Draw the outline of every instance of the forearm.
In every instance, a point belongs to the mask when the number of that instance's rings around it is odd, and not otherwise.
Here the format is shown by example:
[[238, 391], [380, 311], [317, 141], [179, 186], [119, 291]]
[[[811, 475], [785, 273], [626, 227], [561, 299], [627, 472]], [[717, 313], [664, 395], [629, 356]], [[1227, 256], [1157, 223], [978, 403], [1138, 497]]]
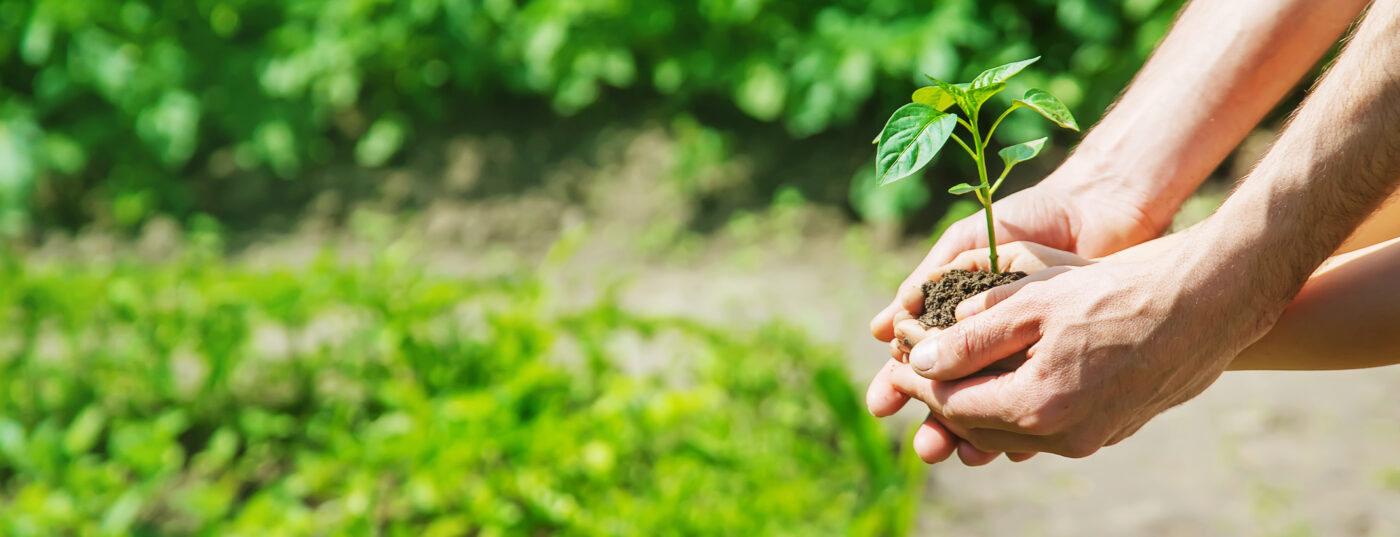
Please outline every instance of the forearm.
[[1339, 254], [1356, 250], [1386, 241], [1393, 238], [1400, 237], [1400, 191], [1396, 191], [1355, 230], [1351, 234], [1338, 250]]
[[1269, 328], [1309, 276], [1394, 189], [1400, 174], [1400, 111], [1400, 0], [1376, 1], [1349, 45], [1254, 172], [1214, 215], [1196, 227], [1176, 251], [1180, 268], [1197, 273], [1187, 284], [1200, 296], [1229, 296], [1241, 314], [1222, 322], [1250, 322], [1257, 338]]
[[1046, 182], [1065, 189], [1107, 188], [1139, 205], [1158, 233], [1167, 226], [1178, 207], [1243, 138], [1336, 41], [1367, 3], [1362, 0], [1319, 2], [1309, 0], [1197, 0], [1189, 4], [1160, 46], [1113, 108], [1087, 136], [1066, 163], [1072, 173], [1058, 173]]
[[1270, 331], [1233, 360], [1229, 366], [1230, 370], [1313, 370], [1361, 368], [1400, 363], [1400, 293], [1400, 282], [1395, 281], [1395, 269], [1400, 266], [1400, 238], [1388, 241], [1332, 259], [1305, 284]]

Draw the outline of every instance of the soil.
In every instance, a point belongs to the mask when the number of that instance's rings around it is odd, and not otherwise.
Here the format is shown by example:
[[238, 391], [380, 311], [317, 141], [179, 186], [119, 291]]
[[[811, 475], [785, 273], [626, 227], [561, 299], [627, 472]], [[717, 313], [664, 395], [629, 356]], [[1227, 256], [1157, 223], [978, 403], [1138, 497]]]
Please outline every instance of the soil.
[[995, 287], [1013, 282], [1027, 276], [1024, 272], [1017, 271], [1013, 272], [993, 273], [986, 271], [971, 271], [960, 269], [955, 269], [944, 274], [941, 279], [928, 281], [923, 284], [922, 290], [925, 296], [924, 312], [918, 319], [925, 327], [948, 328], [956, 322], [954, 311], [957, 305], [965, 299]]

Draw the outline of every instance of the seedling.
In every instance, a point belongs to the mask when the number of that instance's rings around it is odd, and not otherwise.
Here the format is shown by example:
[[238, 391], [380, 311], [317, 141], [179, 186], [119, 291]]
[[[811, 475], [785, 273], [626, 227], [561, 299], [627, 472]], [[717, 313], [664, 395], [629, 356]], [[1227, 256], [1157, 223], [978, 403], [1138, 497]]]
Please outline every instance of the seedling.
[[[1037, 57], [985, 70], [970, 83], [950, 84], [928, 76], [934, 85], [920, 88], [913, 93], [910, 103], [896, 110], [874, 142], [877, 146], [877, 180], [882, 186], [912, 175], [925, 167], [950, 137], [975, 160], [980, 182], [976, 185], [961, 183], [948, 190], [955, 195], [974, 193], [982, 206], [986, 217], [991, 272], [999, 273], [992, 207], [992, 198], [1011, 169], [1017, 164], [1038, 156], [1048, 138], [1043, 138], [1003, 148], [998, 153], [1005, 164], [995, 181], [989, 181], [984, 153], [997, 127], [1011, 112], [1021, 108], [1033, 110], [1061, 127], [1079, 131], [1077, 123], [1061, 101], [1044, 90], [1031, 88], [998, 117], [983, 136], [979, 130], [979, 110], [990, 98], [1007, 87], [1005, 81], [1039, 59]], [[971, 139], [971, 145], [953, 132], [957, 125], [963, 125]], [[963, 117], [945, 111], [956, 104]]]

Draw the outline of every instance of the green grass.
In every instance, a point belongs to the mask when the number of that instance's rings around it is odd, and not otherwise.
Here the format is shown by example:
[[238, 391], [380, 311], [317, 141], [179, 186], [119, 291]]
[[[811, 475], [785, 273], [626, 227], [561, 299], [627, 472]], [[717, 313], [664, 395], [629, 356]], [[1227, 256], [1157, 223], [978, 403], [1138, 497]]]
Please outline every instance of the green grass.
[[[680, 320], [638, 317], [606, 300], [571, 312], [554, 311], [550, 291], [529, 271], [512, 279], [466, 280], [424, 275], [405, 255], [358, 268], [322, 260], [305, 269], [263, 270], [229, 264], [215, 257], [192, 255], [177, 263], [33, 264], [9, 255], [0, 272], [0, 506], [0, 535], [32, 535], [890, 535], [906, 533], [918, 495], [919, 465], [910, 453], [895, 455], [888, 437], [864, 411], [836, 352], [810, 344], [801, 332], [776, 324], [741, 333]], [[639, 362], [642, 372], [622, 370], [623, 362]]]

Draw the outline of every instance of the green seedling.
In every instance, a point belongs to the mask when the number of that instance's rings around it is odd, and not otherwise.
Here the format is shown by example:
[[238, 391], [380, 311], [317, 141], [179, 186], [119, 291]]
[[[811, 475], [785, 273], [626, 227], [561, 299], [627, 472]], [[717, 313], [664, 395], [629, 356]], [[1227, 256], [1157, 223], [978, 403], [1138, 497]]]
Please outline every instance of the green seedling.
[[[984, 135], [979, 132], [979, 111], [988, 100], [1006, 87], [1005, 81], [1039, 59], [1038, 57], [985, 70], [970, 83], [950, 84], [928, 76], [934, 85], [920, 88], [913, 93], [910, 103], [896, 110], [874, 142], [877, 146], [877, 180], [882, 186], [912, 175], [925, 167], [950, 137], [975, 160], [980, 182], [975, 185], [961, 183], [948, 190], [955, 195], [974, 193], [982, 206], [986, 217], [991, 272], [999, 273], [992, 207], [992, 198], [1013, 166], [1039, 155], [1047, 139], [1043, 138], [1007, 147], [998, 152], [1005, 165], [995, 181], [989, 181], [985, 151], [997, 126], [1013, 111], [1023, 108], [1033, 110], [1061, 127], [1078, 131], [1078, 125], [1064, 104], [1049, 93], [1040, 89], [1030, 89], [998, 117]], [[961, 124], [969, 133], [971, 145], [953, 131]], [[946, 110], [955, 105], [962, 113], [963, 118]]]

